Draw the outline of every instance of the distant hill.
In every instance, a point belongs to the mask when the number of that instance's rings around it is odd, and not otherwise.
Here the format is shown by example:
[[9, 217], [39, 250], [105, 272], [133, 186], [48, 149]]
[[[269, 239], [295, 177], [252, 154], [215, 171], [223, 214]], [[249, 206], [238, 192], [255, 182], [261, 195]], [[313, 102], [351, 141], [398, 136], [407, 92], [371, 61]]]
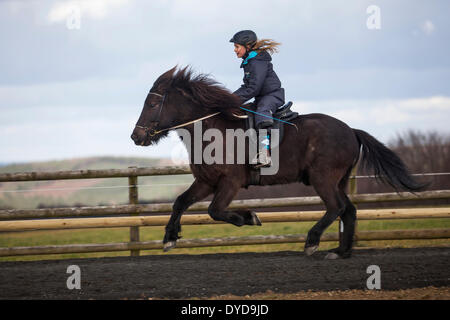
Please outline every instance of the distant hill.
[[[113, 179], [95, 179], [25, 182], [0, 183], [0, 208], [28, 208], [97, 205], [124, 204], [128, 202], [127, 178], [115, 178]], [[170, 159], [124, 157], [92, 157], [57, 161], [10, 164], [0, 168], [0, 173], [7, 173], [37, 171], [83, 170], [92, 169], [121, 169], [133, 166], [141, 167], [164, 166], [173, 165]], [[189, 186], [193, 179], [191, 175], [181, 175], [177, 176], [139, 177], [138, 182], [140, 186], [138, 190], [140, 202], [164, 201], [172, 201]]]
[[169, 159], [149, 158], [125, 157], [106, 157], [97, 157], [79, 158], [55, 161], [33, 162], [26, 163], [10, 164], [5, 165], [0, 168], [0, 173], [13, 172], [38, 171], [49, 171], [72, 170], [103, 169], [115, 169], [126, 168], [130, 166], [154, 166], [171, 165], [171, 161]]

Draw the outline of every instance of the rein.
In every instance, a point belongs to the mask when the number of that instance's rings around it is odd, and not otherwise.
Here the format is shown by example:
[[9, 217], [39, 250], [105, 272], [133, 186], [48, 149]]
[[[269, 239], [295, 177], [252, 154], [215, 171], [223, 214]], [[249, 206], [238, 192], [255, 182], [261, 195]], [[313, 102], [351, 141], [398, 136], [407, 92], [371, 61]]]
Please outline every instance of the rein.
[[[148, 127], [135, 125], [136, 128], [144, 129], [146, 133], [150, 135], [150, 136], [154, 136], [162, 132], [163, 132], [183, 127], [214, 116], [220, 113], [221, 112], [216, 112], [216, 113], [205, 116], [188, 122], [177, 125], [167, 128], [158, 130], [152, 129]], [[166, 95], [162, 95], [157, 93], [149, 92], [149, 94], [158, 95], [156, 96], [162, 97], [162, 100], [156, 121], [152, 121], [156, 123], [156, 127], [159, 123], [159, 121], [161, 113], [164, 103]]]

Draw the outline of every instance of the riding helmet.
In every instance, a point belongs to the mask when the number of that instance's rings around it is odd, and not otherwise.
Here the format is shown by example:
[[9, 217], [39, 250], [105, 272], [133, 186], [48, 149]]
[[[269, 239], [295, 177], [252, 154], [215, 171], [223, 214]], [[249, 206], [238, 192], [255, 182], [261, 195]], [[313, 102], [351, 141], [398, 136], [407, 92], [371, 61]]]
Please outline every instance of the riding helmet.
[[244, 30], [236, 33], [230, 41], [231, 42], [239, 44], [245, 46], [254, 44], [257, 40], [257, 38], [256, 33], [251, 30]]

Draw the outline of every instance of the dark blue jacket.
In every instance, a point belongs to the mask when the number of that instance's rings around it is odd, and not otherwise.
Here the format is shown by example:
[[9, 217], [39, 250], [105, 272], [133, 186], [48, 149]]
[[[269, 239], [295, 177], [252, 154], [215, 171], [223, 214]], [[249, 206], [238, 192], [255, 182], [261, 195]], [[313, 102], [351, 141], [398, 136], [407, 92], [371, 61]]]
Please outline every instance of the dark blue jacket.
[[266, 96], [270, 96], [274, 97], [280, 106], [284, 104], [285, 97], [284, 90], [281, 86], [281, 83], [273, 68], [271, 55], [265, 51], [258, 53], [255, 51], [251, 51], [243, 61], [240, 67], [244, 69], [244, 79], [243, 77], [244, 84], [237, 90], [233, 93], [240, 97], [243, 103], [252, 98], [255, 98], [256, 104], [262, 98]]

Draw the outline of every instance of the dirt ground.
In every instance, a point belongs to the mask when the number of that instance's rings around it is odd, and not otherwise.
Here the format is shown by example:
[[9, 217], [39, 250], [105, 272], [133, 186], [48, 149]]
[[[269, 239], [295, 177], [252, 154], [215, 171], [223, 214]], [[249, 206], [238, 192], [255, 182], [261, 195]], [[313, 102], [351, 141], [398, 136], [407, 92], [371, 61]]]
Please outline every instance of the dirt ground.
[[314, 291], [310, 290], [293, 293], [275, 293], [270, 290], [264, 293], [259, 293], [251, 295], [240, 296], [230, 295], [223, 295], [210, 297], [209, 300], [450, 300], [450, 287], [437, 287], [429, 286], [431, 287], [394, 290], [349, 290], [327, 291]]
[[[187, 299], [191, 298], [236, 299], [444, 299], [450, 299], [450, 248], [416, 248], [370, 249], [355, 250], [353, 257], [349, 259], [332, 261], [324, 260], [325, 252], [317, 252], [310, 258], [299, 252], [241, 253], [192, 255], [151, 255], [139, 257], [128, 257], [12, 262], [0, 262], [0, 299]], [[381, 290], [371, 291], [367, 290], [366, 283], [371, 274], [366, 273], [369, 265], [376, 265], [380, 267], [381, 275]], [[71, 274], [67, 273], [67, 268], [71, 265], [79, 266], [81, 274], [81, 289], [68, 290], [66, 283]]]

